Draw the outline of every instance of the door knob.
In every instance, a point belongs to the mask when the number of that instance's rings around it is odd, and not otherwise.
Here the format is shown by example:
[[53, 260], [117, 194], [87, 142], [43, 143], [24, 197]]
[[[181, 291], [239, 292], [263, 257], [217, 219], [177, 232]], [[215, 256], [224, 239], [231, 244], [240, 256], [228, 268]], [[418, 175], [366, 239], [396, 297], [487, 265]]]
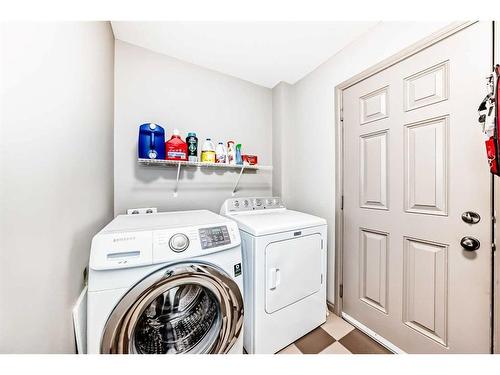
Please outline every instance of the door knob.
[[460, 244], [466, 251], [475, 251], [480, 248], [480, 241], [474, 237], [466, 236], [461, 239]]
[[461, 217], [463, 221], [469, 224], [475, 224], [479, 222], [480, 220], [480, 216], [478, 213], [471, 211], [467, 211], [463, 213]]

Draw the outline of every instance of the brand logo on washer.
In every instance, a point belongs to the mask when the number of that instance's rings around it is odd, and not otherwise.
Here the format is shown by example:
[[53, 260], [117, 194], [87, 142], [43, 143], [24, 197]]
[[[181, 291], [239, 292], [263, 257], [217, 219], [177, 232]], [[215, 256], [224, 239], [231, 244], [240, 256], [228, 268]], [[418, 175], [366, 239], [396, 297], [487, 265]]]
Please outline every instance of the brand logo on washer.
[[114, 237], [113, 242], [119, 242], [135, 240], [135, 236], [128, 236], [130, 237], [125, 237], [115, 238]]
[[239, 263], [234, 265], [234, 275], [235, 277], [240, 276], [242, 271], [241, 268], [241, 263]]

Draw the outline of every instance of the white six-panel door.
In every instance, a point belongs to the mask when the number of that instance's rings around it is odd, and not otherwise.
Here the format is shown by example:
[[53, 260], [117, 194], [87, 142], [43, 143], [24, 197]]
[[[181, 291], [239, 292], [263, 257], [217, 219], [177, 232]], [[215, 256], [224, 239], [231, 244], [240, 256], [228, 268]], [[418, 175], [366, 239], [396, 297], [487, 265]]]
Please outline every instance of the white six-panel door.
[[[344, 157], [343, 312], [404, 351], [411, 353], [489, 353], [490, 347], [491, 253], [490, 182], [483, 141], [477, 121], [477, 108], [485, 93], [485, 75], [490, 71], [492, 50], [491, 23], [485, 22], [475, 24], [380, 72], [344, 90], [342, 99], [344, 118]], [[459, 242], [466, 236], [475, 237], [481, 245], [477, 251], [465, 251]], [[465, 211], [477, 212], [482, 219], [476, 224], [468, 224], [460, 218]]]

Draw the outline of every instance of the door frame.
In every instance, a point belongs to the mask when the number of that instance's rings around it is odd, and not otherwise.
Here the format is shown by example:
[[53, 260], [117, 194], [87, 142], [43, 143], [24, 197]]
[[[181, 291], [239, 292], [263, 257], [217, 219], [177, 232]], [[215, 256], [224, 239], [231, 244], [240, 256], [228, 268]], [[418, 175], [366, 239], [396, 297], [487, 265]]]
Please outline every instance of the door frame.
[[[493, 254], [493, 300], [492, 306], [493, 326], [492, 335], [493, 333], [493, 353], [500, 354], [500, 296], [499, 292], [500, 278], [500, 258], [495, 246]], [[493, 60], [491, 64], [500, 63], [500, 23], [493, 20]], [[492, 175], [493, 183], [493, 197], [500, 196], [500, 178], [496, 178]], [[500, 199], [494, 199], [492, 204], [494, 217], [496, 217], [496, 213], [500, 211]], [[494, 221], [495, 235], [495, 243], [496, 241], [496, 221]]]
[[[343, 167], [344, 150], [343, 139], [343, 91], [352, 86], [406, 59], [439, 42], [457, 33], [478, 22], [479, 21], [467, 21], [465, 22], [454, 22], [423, 39], [417, 42], [343, 82], [335, 86], [335, 165], [336, 169], [335, 176], [335, 276], [334, 285], [335, 301], [333, 307], [334, 314], [341, 316], [342, 312], [343, 254], [343, 178], [344, 174]], [[493, 336], [493, 340], [492, 344], [500, 339], [500, 328], [498, 323], [496, 333], [492, 328]], [[495, 298], [497, 307], [496, 321], [500, 323], [500, 303], [499, 298]], [[500, 271], [493, 274], [496, 285], [499, 285], [498, 275]], [[497, 177], [495, 186], [497, 191], [500, 191], [500, 182]], [[491, 199], [492, 205], [491, 218], [494, 214], [493, 207], [493, 198], [494, 194], [492, 190], [492, 195]], [[500, 30], [494, 32], [499, 37], [496, 39], [500, 44]], [[500, 260], [497, 260], [497, 270], [500, 270]], [[366, 333], [376, 339], [368, 330]], [[495, 303], [492, 301], [492, 310], [494, 310]], [[500, 352], [500, 348], [496, 347], [495, 352]], [[494, 289], [491, 294], [495, 296]], [[500, 51], [498, 53], [500, 57]]]

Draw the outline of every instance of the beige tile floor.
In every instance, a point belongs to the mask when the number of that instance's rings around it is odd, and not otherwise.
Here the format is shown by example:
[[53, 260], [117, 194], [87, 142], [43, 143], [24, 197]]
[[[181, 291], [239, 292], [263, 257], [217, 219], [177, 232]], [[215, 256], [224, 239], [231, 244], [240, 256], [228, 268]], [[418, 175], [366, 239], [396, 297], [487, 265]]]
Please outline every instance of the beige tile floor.
[[391, 352], [341, 318], [330, 312], [325, 323], [282, 350], [277, 354], [390, 354]]

